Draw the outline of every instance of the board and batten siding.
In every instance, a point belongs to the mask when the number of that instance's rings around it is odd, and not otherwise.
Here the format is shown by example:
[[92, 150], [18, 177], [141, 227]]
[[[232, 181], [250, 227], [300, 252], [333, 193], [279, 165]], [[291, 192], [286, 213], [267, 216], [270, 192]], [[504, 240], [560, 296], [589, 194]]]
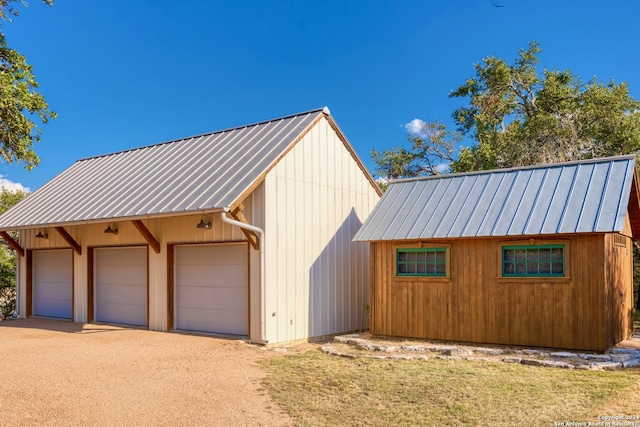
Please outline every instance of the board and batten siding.
[[[377, 335], [410, 337], [443, 340], [603, 351], [610, 347], [616, 334], [628, 336], [628, 318], [632, 304], [626, 276], [631, 274], [631, 243], [628, 237], [615, 233], [608, 234], [592, 233], [555, 236], [566, 242], [568, 278], [500, 278], [500, 246], [526, 241], [527, 237], [429, 240], [429, 244], [450, 244], [450, 280], [416, 280], [410, 277], [395, 277], [395, 248], [403, 242], [371, 242], [372, 260], [372, 307], [371, 332]], [[625, 241], [625, 248], [614, 248], [614, 234]], [[553, 241], [543, 236], [536, 236], [534, 241]], [[617, 326], [610, 326], [614, 318], [618, 319]], [[620, 293], [625, 296], [622, 304]]]
[[633, 287], [628, 285], [633, 283], [633, 243], [631, 238], [622, 234], [606, 234], [604, 243], [606, 254], [605, 270], [606, 280], [610, 285], [605, 287], [605, 303], [606, 335], [609, 347], [625, 339], [633, 333]]
[[[202, 215], [188, 215], [147, 219], [142, 221], [160, 244], [160, 253], [156, 253], [152, 248], [148, 247], [149, 313], [149, 330], [167, 330], [167, 244], [237, 241], [247, 240], [239, 228], [223, 223], [218, 213], [206, 215], [212, 222], [212, 228], [208, 230], [195, 228]], [[129, 220], [109, 222], [68, 226], [64, 228], [82, 248], [82, 254], [73, 253], [74, 279], [74, 297], [73, 320], [86, 323], [89, 319], [88, 310], [88, 286], [89, 272], [88, 247], [147, 246], [147, 242], [135, 227]], [[20, 231], [20, 241], [24, 248], [32, 250], [69, 248], [69, 246], [54, 228], [44, 228]], [[20, 301], [20, 313], [27, 313], [26, 283], [27, 257], [19, 257], [20, 269], [19, 281]], [[244, 201], [246, 218], [252, 221], [254, 192]], [[117, 224], [118, 234], [105, 234], [104, 229], [110, 224]], [[34, 237], [40, 231], [48, 233], [48, 239], [38, 239]]]
[[329, 122], [323, 117], [276, 165], [264, 178], [264, 198], [269, 201], [265, 211], [267, 307], [266, 329], [269, 342], [284, 342], [367, 328], [364, 305], [369, 302], [369, 244], [350, 241], [379, 200], [378, 193]]

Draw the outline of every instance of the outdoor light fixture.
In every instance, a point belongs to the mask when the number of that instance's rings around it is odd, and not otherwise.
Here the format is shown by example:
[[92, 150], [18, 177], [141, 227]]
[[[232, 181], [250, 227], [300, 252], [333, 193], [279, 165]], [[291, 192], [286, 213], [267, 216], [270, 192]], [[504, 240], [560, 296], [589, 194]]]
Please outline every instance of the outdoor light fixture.
[[107, 229], [104, 230], [104, 233], [112, 234], [117, 235], [118, 233], [118, 229], [114, 223], [114, 225], [112, 229], [111, 224], [109, 224], [107, 228]]
[[45, 232], [44, 235], [40, 229], [39, 231], [36, 235], [35, 238], [40, 239], [48, 239], [48, 233]]
[[196, 227], [199, 229], [211, 229], [212, 225], [213, 224], [209, 221], [204, 221], [206, 220], [206, 216], [203, 214], [200, 221], [197, 225]]

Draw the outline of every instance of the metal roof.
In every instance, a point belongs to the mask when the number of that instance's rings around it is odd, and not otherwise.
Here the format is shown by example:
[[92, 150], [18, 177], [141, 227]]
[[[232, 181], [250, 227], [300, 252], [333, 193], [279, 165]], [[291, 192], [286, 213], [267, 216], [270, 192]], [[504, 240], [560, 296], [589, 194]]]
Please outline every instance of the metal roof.
[[115, 153], [79, 160], [0, 217], [0, 230], [80, 223], [92, 221], [155, 216], [214, 210], [235, 204], [278, 160], [296, 142], [324, 115], [330, 119], [328, 108], [319, 109], [258, 123]]
[[623, 156], [518, 168], [434, 176], [393, 182], [354, 238], [357, 241], [372, 241], [441, 238], [529, 235], [623, 231], [635, 170], [635, 155]]

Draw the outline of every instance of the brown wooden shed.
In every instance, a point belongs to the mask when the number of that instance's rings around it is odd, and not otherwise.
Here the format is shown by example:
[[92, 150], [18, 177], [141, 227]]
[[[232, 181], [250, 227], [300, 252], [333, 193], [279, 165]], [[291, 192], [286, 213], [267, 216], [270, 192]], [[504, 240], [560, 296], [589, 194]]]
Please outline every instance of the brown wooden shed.
[[640, 209], [635, 155], [583, 161], [394, 181], [353, 240], [370, 242], [371, 286], [370, 332], [376, 335], [472, 342], [602, 351], [627, 338], [632, 333], [633, 291], [633, 257], [632, 240], [640, 235]]

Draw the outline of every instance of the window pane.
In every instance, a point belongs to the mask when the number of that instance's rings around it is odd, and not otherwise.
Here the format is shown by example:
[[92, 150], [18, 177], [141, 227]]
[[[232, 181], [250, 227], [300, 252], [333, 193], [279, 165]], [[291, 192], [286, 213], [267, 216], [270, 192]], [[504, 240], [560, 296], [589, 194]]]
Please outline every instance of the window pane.
[[417, 262], [422, 264], [426, 263], [428, 253], [426, 252], [419, 252], [417, 258]]
[[503, 252], [503, 260], [506, 261], [513, 261], [514, 259], [514, 252], [516, 252], [512, 249], [505, 249]]
[[556, 262], [552, 263], [552, 274], [557, 274], [559, 275], [564, 274], [564, 266], [562, 262]]
[[417, 274], [422, 274], [422, 275], [427, 273], [426, 266], [426, 264], [424, 263], [420, 263], [418, 264], [417, 265]]
[[542, 274], [550, 274], [551, 270], [551, 267], [549, 262], [541, 262], [539, 265], [539, 273]]
[[539, 252], [539, 257], [540, 261], [549, 261], [550, 259], [551, 249], [547, 248], [545, 249], [540, 249]]
[[443, 263], [443, 265], [446, 261], [446, 256], [445, 251], [439, 251], [437, 252], [436, 253], [436, 261], [439, 263]]
[[531, 262], [535, 261], [536, 263], [538, 259], [538, 250], [536, 249], [529, 249], [527, 252], [527, 261]]
[[514, 264], [512, 263], [505, 263], [503, 267], [503, 274], [507, 275], [514, 274], [515, 270], [514, 269]]
[[527, 274], [531, 274], [535, 275], [538, 274], [538, 263], [536, 262], [528, 262], [527, 265]]
[[427, 274], [432, 274], [430, 275], [436, 274], [436, 264], [434, 263], [427, 263], [426, 266], [426, 270]]
[[525, 261], [526, 259], [526, 250], [524, 249], [517, 249], [515, 252], [515, 257], [516, 261]]
[[426, 252], [426, 262], [429, 263], [434, 263], [435, 261], [435, 252]]
[[399, 251], [398, 254], [398, 262], [406, 262], [407, 258], [407, 253], [403, 251]]
[[406, 272], [409, 274], [415, 274], [416, 272], [416, 265], [412, 263], [408, 264], [407, 263], [407, 268]]
[[417, 259], [417, 255], [416, 252], [408, 252], [407, 254], [407, 258], [408, 262], [413, 263], [415, 263]]
[[407, 272], [406, 264], [398, 263], [398, 274], [406, 274]]
[[527, 274], [526, 273], [526, 263], [524, 262], [517, 262], [515, 265], [515, 273], [521, 275]]
[[444, 263], [440, 263], [436, 265], [436, 269], [435, 273], [439, 275], [445, 275], [446, 273], [446, 267]]
[[562, 248], [553, 248], [552, 251], [552, 260], [555, 261], [562, 261], [564, 257], [563, 252], [564, 252]]

